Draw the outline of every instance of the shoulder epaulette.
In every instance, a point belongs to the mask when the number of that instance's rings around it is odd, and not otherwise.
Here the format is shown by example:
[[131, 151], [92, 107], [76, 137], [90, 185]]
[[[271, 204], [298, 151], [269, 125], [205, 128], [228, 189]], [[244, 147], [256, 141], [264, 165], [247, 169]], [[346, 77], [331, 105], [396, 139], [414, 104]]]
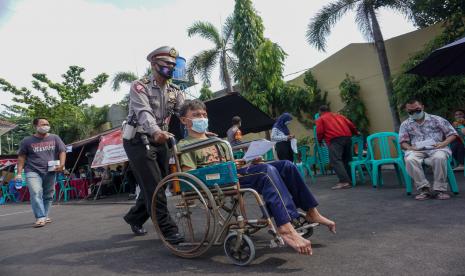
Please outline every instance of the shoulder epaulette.
[[148, 77], [144, 77], [140, 79], [141, 82], [145, 84], [149, 84], [150, 83], [150, 79]]

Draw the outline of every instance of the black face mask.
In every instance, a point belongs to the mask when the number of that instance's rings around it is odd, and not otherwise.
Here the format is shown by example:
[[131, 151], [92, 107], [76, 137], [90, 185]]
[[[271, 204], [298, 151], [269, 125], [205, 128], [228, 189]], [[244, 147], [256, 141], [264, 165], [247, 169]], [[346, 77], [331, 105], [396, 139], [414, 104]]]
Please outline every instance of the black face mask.
[[174, 71], [174, 67], [172, 68], [158, 64], [157, 63], [158, 69], [158, 71], [157, 71], [159, 74], [167, 79], [171, 79], [173, 76]]

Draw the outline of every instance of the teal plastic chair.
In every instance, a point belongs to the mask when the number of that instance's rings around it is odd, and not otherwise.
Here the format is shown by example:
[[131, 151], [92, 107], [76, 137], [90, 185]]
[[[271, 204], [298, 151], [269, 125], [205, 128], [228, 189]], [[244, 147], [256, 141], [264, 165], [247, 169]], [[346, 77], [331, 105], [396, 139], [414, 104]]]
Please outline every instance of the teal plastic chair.
[[[311, 147], [303, 145], [305, 146], [299, 146], [298, 149], [298, 154], [294, 154], [294, 163], [303, 177], [305, 178], [306, 174], [307, 173], [311, 178], [312, 182], [314, 182], [314, 174], [312, 168], [312, 166], [316, 164], [315, 156], [311, 156], [310, 152], [310, 148]], [[300, 160], [297, 159], [300, 154]]]
[[353, 155], [352, 161], [349, 163], [351, 170], [352, 186], [356, 187], [357, 174], [363, 183], [365, 182], [365, 178], [362, 166], [365, 166], [370, 176], [370, 167], [368, 163], [369, 159], [369, 155], [363, 156], [364, 143], [363, 136], [352, 136], [352, 142], [351, 151]]
[[245, 154], [244, 151], [240, 150], [242, 151], [237, 151], [233, 152], [233, 155], [234, 159], [242, 159]]
[[275, 159], [274, 154], [272, 149], [268, 151], [263, 157], [263, 158], [265, 162], [274, 161]]
[[78, 190], [74, 187], [70, 186], [69, 183], [66, 186], [66, 181], [68, 181], [64, 178], [59, 176], [57, 182], [59, 183], [60, 187], [60, 195], [62, 192], [64, 202], [67, 202], [68, 200], [71, 196], [70, 192], [73, 191], [75, 192], [75, 197], [77, 200], [79, 196], [78, 194]]
[[[316, 141], [314, 147], [314, 151], [315, 155], [316, 163], [319, 168], [320, 174], [322, 175], [326, 175], [329, 173], [326, 169], [326, 167], [330, 164], [329, 153], [329, 149], [324, 140], [321, 144]], [[317, 140], [317, 135], [316, 126], [314, 126], [313, 131], [313, 135], [314, 133], [315, 140]], [[319, 114], [318, 113], [315, 115], [315, 119], [319, 118]]]
[[[16, 198], [15, 198], [14, 194], [10, 193], [9, 190], [9, 185], [1, 185], [2, 194], [2, 198], [1, 202], [3, 202], [3, 204], [6, 204], [9, 199], [10, 201], [11, 202], [16, 202]], [[14, 181], [13, 179], [12, 181]]]
[[[402, 183], [401, 177], [403, 178], [407, 194], [410, 195], [412, 191], [412, 187], [411, 180], [406, 170], [400, 146], [398, 133], [393, 132], [383, 132], [374, 134], [367, 137], [368, 152], [369, 158], [368, 162], [371, 172], [372, 186], [376, 188], [378, 185], [382, 185], [381, 165], [393, 164], [395, 166], [398, 180], [401, 185]], [[380, 158], [376, 160], [375, 148], [379, 149]], [[390, 152], [392, 147], [395, 149], [395, 153]]]

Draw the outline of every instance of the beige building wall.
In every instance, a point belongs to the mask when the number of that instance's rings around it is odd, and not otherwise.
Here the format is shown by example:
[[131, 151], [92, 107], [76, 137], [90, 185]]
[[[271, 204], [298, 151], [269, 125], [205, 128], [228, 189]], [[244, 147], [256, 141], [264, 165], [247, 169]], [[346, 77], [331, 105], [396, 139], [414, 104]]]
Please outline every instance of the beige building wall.
[[[389, 104], [377, 55], [374, 45], [369, 43], [354, 43], [347, 46], [315, 66], [311, 70], [317, 81], [319, 86], [322, 90], [328, 92], [328, 99], [332, 111], [338, 111], [343, 108], [338, 87], [347, 74], [351, 75], [359, 82], [361, 87], [360, 94], [367, 108], [367, 115], [370, 121], [370, 132], [393, 131], [393, 122], [390, 113]], [[388, 57], [392, 75], [400, 73], [402, 64], [411, 56], [423, 49], [424, 45], [440, 33], [440, 26], [432, 26], [427, 28], [418, 30], [396, 37], [390, 39], [385, 42]], [[310, 132], [302, 126], [296, 126], [299, 124], [295, 122], [290, 127], [298, 137], [308, 136]], [[303, 85], [303, 74], [288, 82], [298, 85]]]

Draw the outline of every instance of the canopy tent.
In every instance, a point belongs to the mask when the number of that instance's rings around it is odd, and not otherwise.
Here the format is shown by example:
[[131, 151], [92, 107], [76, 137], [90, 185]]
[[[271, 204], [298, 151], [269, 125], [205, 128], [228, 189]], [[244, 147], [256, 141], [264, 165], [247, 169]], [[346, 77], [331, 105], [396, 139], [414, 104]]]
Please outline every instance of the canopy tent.
[[221, 137], [226, 137], [226, 132], [231, 126], [232, 117], [237, 116], [241, 117], [242, 121], [241, 126], [241, 130], [243, 134], [265, 131], [271, 129], [275, 121], [243, 97], [238, 93], [233, 93], [221, 97], [206, 101], [205, 103], [208, 111], [209, 123], [209, 131], [216, 133]]
[[439, 77], [459, 75], [465, 75], [465, 37], [464, 37], [454, 42], [444, 46], [434, 51], [426, 58], [420, 63], [406, 73], [410, 73], [428, 77]]
[[118, 127], [107, 130], [95, 135], [88, 138], [82, 140], [76, 141], [67, 145], [66, 144], [67, 150], [67, 154], [66, 167], [72, 167], [74, 163], [80, 166], [83, 164], [89, 164], [92, 162], [94, 155], [97, 150], [99, 143], [101, 137], [105, 135], [114, 132], [121, 127]]

